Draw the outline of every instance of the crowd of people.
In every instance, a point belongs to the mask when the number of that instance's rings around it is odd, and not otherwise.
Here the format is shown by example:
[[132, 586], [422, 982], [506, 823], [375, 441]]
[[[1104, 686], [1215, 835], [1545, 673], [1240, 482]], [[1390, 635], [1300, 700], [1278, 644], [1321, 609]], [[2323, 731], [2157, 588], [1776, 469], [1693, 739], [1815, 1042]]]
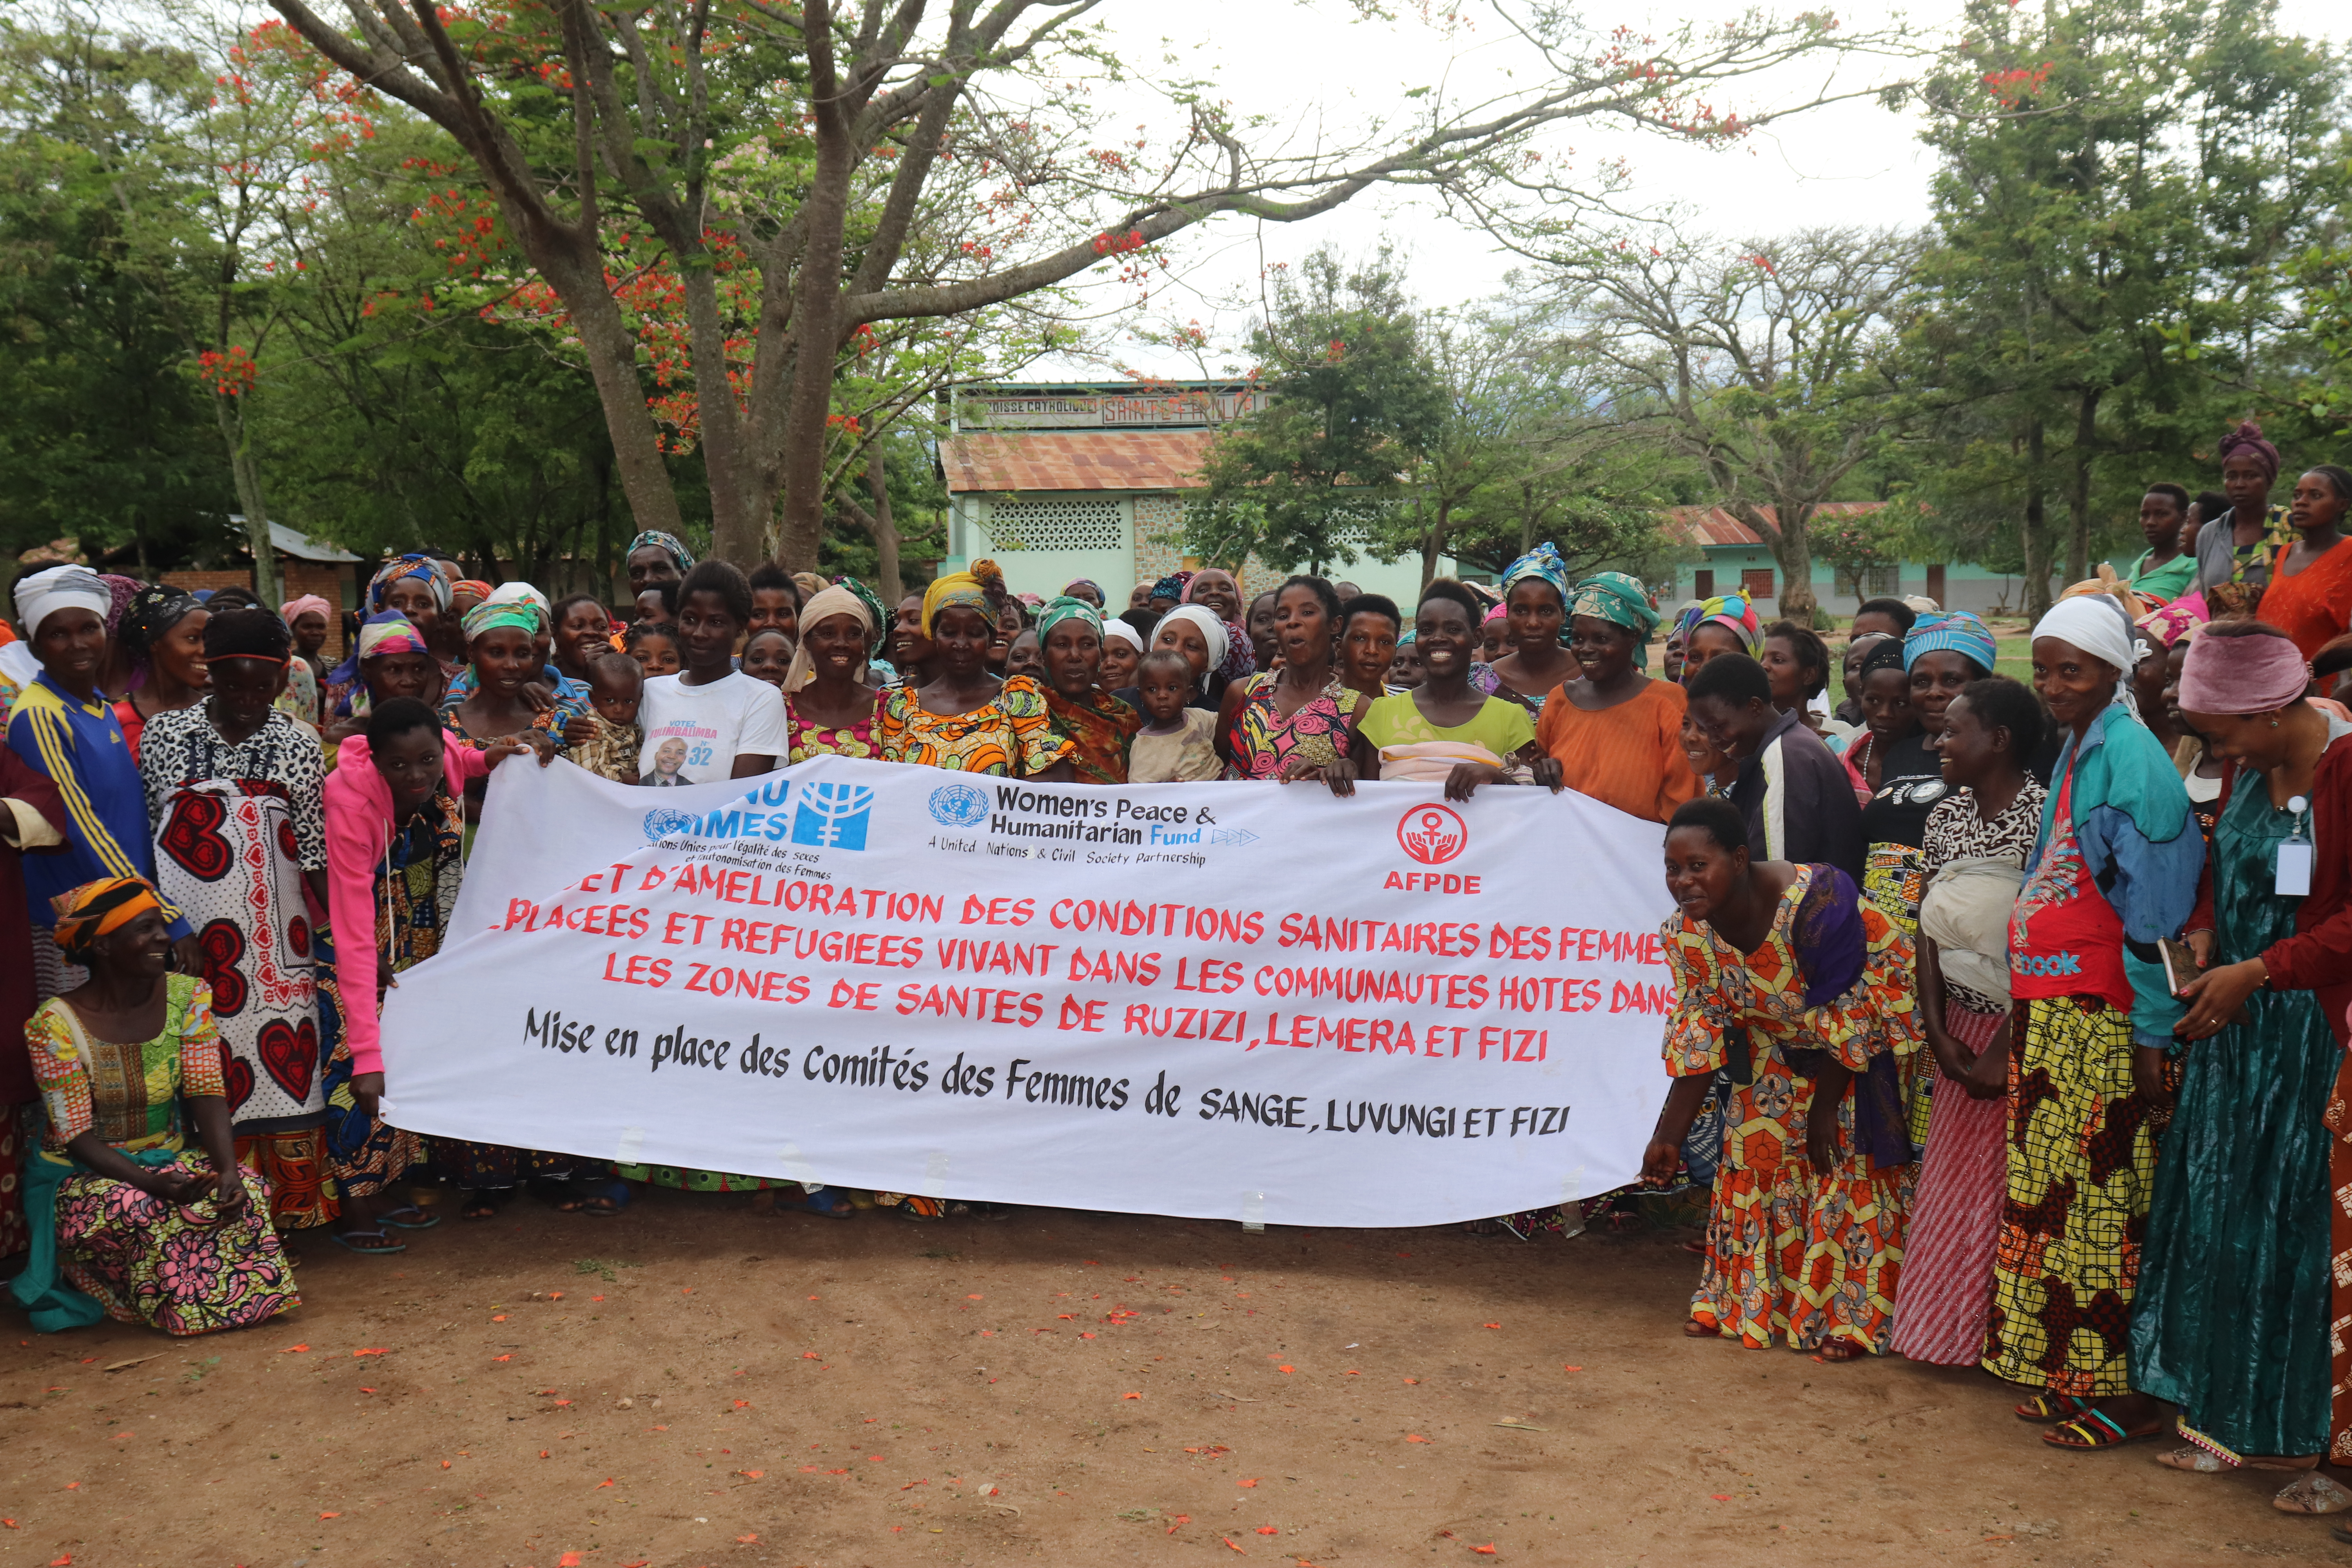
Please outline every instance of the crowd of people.
[[[1661, 608], [1624, 573], [1572, 576], [1549, 543], [1512, 563], [1496, 587], [1441, 578], [1410, 605], [1305, 574], [1255, 595], [1213, 566], [1139, 584], [1116, 611], [1095, 583], [1016, 596], [986, 560], [886, 605], [866, 584], [697, 559], [668, 534], [641, 534], [627, 552], [628, 609], [466, 577], [457, 561], [416, 552], [378, 570], [331, 667], [333, 607], [313, 597], [270, 607], [57, 565], [17, 583], [17, 639], [0, 648], [0, 1254], [26, 1256], [11, 1289], [44, 1331], [114, 1318], [187, 1335], [257, 1322], [293, 1304], [300, 1246], [393, 1256], [443, 1222], [428, 1178], [452, 1187], [458, 1219], [484, 1219], [526, 1191], [569, 1213], [612, 1217], [641, 1185], [756, 1193], [834, 1219], [881, 1205], [926, 1222], [990, 1205], [415, 1136], [383, 1123], [383, 993], [443, 940], [493, 768], [565, 760], [620, 784], [661, 788], [748, 777], [826, 754], [1078, 785], [1230, 779], [1351, 791], [1363, 779], [1574, 792], [1663, 827], [1673, 1012], [1662, 1040], [1667, 1088], [1640, 1183], [1704, 1193], [1708, 1218], [1685, 1332], [1842, 1361], [1883, 1354], [1986, 1370], [2029, 1391], [2017, 1411], [2051, 1447], [2097, 1450], [2177, 1428], [2174, 1468], [2298, 1470], [2277, 1506], [2315, 1514], [2352, 1508], [2320, 1461], [2352, 1462], [2351, 1366], [2330, 1335], [2352, 1302], [2352, 1090], [2343, 1068], [2352, 975], [2352, 716], [2326, 691], [2352, 663], [2352, 550], [2338, 538], [2352, 473], [2315, 467], [2273, 510], [2279, 455], [2249, 426], [2224, 443], [2221, 494], [2148, 489], [2146, 555], [2071, 588], [2030, 631], [2031, 685], [2004, 675], [1986, 622], [1916, 598], [1864, 601], [1838, 646], [1733, 594]], [[1473, 1224], [1525, 1237], [1634, 1209], [1628, 1192]]]

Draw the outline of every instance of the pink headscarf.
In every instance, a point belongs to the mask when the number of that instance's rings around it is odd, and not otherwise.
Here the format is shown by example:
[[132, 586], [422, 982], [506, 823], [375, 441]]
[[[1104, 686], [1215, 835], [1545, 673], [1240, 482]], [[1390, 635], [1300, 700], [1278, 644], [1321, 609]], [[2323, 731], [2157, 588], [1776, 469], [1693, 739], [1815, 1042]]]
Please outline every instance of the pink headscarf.
[[2304, 699], [2312, 678], [2309, 665], [2294, 642], [2283, 635], [2201, 636], [2189, 646], [2179, 689], [2179, 706], [2185, 711], [2221, 715], [2250, 715], [2277, 710]]
[[2168, 648], [2187, 638], [2194, 629], [2208, 623], [2211, 616], [2200, 591], [2192, 591], [2141, 616], [2136, 625], [2147, 634], [2158, 648]]
[[281, 604], [281, 618], [289, 626], [304, 613], [317, 612], [331, 626], [334, 619], [333, 610], [323, 597], [314, 595], [306, 595]]

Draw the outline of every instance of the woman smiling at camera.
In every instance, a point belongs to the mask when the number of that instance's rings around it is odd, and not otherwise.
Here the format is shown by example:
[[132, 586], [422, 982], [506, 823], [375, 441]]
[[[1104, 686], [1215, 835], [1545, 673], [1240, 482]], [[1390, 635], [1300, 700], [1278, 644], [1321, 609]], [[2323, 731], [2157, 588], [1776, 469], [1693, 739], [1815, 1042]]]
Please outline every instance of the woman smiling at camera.
[[41, 1149], [26, 1171], [25, 1202], [35, 1237], [26, 1265], [11, 1289], [42, 1332], [89, 1325], [107, 1316], [185, 1336], [253, 1325], [299, 1304], [290, 1267], [268, 1222], [267, 1184], [236, 1163], [211, 989], [199, 977], [168, 973], [173, 949], [162, 903], [145, 880], [128, 876], [83, 884], [56, 900], [57, 943], [89, 979], [42, 1005], [26, 1027], [48, 1118]]
[[924, 595], [919, 630], [930, 646], [929, 682], [919, 689], [900, 687], [884, 695], [876, 731], [884, 760], [993, 775], [1070, 782], [1072, 745], [1053, 730], [1041, 684], [1032, 676], [1001, 679], [987, 668], [1002, 607], [1007, 602], [1003, 576], [992, 561], [982, 560], [968, 572], [950, 574], [935, 580]]
[[1128, 783], [1129, 751], [1143, 721], [1136, 707], [1097, 686], [1104, 647], [1103, 624], [1094, 605], [1080, 598], [1066, 595], [1049, 602], [1039, 614], [1038, 629], [1046, 671], [1045, 699], [1054, 731], [1071, 742], [1075, 782], [1110, 784]]
[[1560, 764], [1539, 752], [1526, 708], [1517, 700], [1481, 692], [1469, 684], [1478, 637], [1478, 601], [1458, 583], [1441, 580], [1426, 588], [1415, 619], [1416, 645], [1423, 650], [1427, 679], [1416, 689], [1382, 697], [1370, 703], [1357, 725], [1349, 755], [1325, 768], [1324, 778], [1336, 795], [1349, 795], [1359, 776], [1444, 783], [1447, 799], [1466, 801], [1482, 784], [1519, 784], [1523, 775], [1559, 791]]
[[1681, 685], [1645, 674], [1646, 644], [1661, 619], [1639, 583], [1627, 574], [1600, 573], [1577, 583], [1570, 600], [1570, 673], [1545, 700], [1537, 726], [1538, 743], [1561, 766], [1563, 785], [1635, 816], [1661, 822], [1700, 791], [1681, 740], [1687, 697]]

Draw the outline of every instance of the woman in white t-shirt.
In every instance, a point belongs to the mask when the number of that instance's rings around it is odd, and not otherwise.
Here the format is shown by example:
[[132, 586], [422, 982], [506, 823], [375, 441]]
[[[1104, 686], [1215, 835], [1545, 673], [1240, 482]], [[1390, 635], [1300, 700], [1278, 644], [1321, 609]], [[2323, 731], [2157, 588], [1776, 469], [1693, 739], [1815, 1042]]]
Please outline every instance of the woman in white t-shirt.
[[752, 612], [752, 594], [744, 574], [728, 561], [709, 560], [694, 564], [679, 586], [675, 630], [683, 665], [678, 674], [646, 679], [638, 721], [645, 733], [639, 765], [640, 783], [673, 786], [752, 776], [773, 770], [789, 752], [788, 726], [782, 695], [776, 687], [732, 668], [732, 651]]

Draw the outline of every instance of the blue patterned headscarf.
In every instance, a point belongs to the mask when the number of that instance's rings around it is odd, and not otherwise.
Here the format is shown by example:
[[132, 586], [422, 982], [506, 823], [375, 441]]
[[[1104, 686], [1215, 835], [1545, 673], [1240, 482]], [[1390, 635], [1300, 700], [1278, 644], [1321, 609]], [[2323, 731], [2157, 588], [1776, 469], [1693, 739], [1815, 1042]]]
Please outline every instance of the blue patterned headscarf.
[[623, 557], [625, 562], [628, 556], [647, 546], [659, 547], [671, 557], [681, 576], [696, 564], [695, 557], [677, 536], [662, 531], [644, 531], [634, 537]]
[[437, 610], [445, 615], [451, 606], [452, 591], [450, 583], [432, 558], [421, 552], [409, 552], [396, 558], [381, 568], [370, 582], [366, 596], [367, 607], [371, 613], [385, 610], [384, 597], [393, 583], [412, 578], [424, 582], [431, 592]]
[[1904, 638], [1902, 648], [1903, 668], [1907, 670], [1923, 653], [1946, 649], [1959, 651], [1973, 661], [1985, 676], [1994, 672], [1998, 647], [1987, 626], [1977, 616], [1963, 610], [1920, 616]]
[[1546, 541], [1507, 565], [1501, 575], [1500, 584], [1505, 597], [1518, 582], [1531, 578], [1538, 578], [1550, 584], [1565, 604], [1568, 595], [1565, 563], [1553, 543]]

